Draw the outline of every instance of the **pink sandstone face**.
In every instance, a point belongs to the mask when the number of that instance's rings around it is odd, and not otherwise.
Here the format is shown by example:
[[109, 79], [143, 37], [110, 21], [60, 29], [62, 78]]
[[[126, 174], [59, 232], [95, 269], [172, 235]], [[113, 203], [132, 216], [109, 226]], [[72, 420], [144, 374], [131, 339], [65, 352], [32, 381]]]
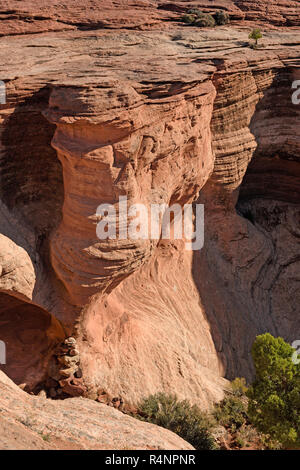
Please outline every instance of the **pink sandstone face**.
[[[7, 343], [8, 363], [0, 367], [18, 384], [26, 384], [26, 391], [45, 389], [72, 395], [81, 390], [91, 398], [97, 398], [100, 389], [109, 395], [123, 397], [126, 402], [136, 404], [142, 397], [158, 391], [173, 392], [205, 407], [221, 397], [228, 378], [253, 375], [249, 349], [256, 335], [268, 331], [292, 341], [299, 328], [298, 251], [299, 225], [299, 107], [292, 102], [292, 83], [299, 79], [299, 2], [263, 2], [227, 1], [195, 2], [208, 11], [222, 4], [230, 13], [233, 25], [212, 29], [185, 28], [177, 21], [187, 2], [144, 2], [142, 10], [129, 1], [130, 13], [124, 17], [125, 2], [105, 2], [100, 13], [91, 3], [67, 2], [64, 9], [44, 2], [9, 2], [16, 18], [3, 11], [0, 63], [0, 80], [5, 80], [7, 103], [0, 105], [1, 150], [0, 179], [0, 339]], [[205, 244], [200, 252], [188, 252], [183, 240], [102, 240], [97, 237], [97, 208], [104, 202], [118, 208], [119, 196], [126, 197], [129, 204], [138, 203], [149, 209], [152, 204], [201, 203], [205, 208]], [[249, 31], [253, 24], [265, 24], [264, 49], [252, 50], [247, 46]], [[74, 337], [75, 347], [62, 343], [69, 336]], [[60, 370], [71, 370], [71, 376], [59, 377]], [[44, 19], [25, 22], [24, 17], [44, 17]]]
[[[65, 286], [73, 303], [82, 307], [87, 304], [90, 296], [104, 291], [108, 292], [124, 278], [136, 270], [149, 259], [155, 247], [152, 240], [99, 240], [96, 235], [96, 212], [98, 205], [106, 203], [118, 206], [120, 196], [126, 197], [129, 205], [142, 202], [148, 209], [153, 204], [182, 204], [195, 200], [199, 191], [206, 181], [213, 168], [213, 157], [211, 143], [210, 122], [215, 91], [212, 83], [189, 87], [177, 87], [176, 96], [151, 98], [142, 94], [144, 89], [137, 90], [116, 81], [91, 90], [71, 88], [56, 89], [52, 92], [49, 111], [45, 115], [58, 126], [52, 143], [63, 166], [65, 194], [62, 223], [53, 236], [51, 242], [52, 265]], [[82, 107], [76, 112], [76, 102], [84, 98], [86, 110]], [[75, 110], [71, 115], [67, 115], [70, 108]], [[77, 271], [78, 262], [81, 266], [80, 272]], [[82, 204], [82, 192], [86, 198]]]

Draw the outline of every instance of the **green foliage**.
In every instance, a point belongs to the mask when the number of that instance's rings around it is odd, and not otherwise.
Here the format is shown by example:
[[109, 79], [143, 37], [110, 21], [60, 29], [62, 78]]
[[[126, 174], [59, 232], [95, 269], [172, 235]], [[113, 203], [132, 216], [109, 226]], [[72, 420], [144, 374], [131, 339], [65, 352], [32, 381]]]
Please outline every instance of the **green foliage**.
[[260, 436], [262, 444], [263, 445], [265, 450], [281, 450], [282, 448], [282, 444], [278, 441], [274, 439], [271, 438], [270, 435], [262, 434]]
[[198, 27], [214, 27], [216, 24], [216, 22], [212, 15], [203, 13], [202, 13], [197, 16], [197, 17], [194, 24]]
[[184, 23], [189, 24], [193, 24], [195, 22], [196, 16], [191, 14], [185, 14], [181, 19]]
[[213, 16], [209, 14], [201, 12], [199, 9], [189, 9], [186, 14], [182, 16], [181, 20], [187, 24], [196, 26], [201, 27], [213, 27], [217, 24]]
[[231, 388], [232, 392], [235, 396], [240, 397], [245, 395], [248, 389], [247, 388], [246, 382], [245, 378], [237, 378], [231, 382]]
[[199, 9], [195, 8], [194, 9], [190, 9], [186, 12], [189, 14], [197, 16], [202, 14], [202, 13]]
[[215, 20], [217, 25], [225, 25], [229, 23], [230, 23], [230, 17], [228, 13], [222, 10], [219, 11], [218, 10], [214, 16]]
[[258, 28], [254, 28], [256, 29], [253, 29], [251, 33], [249, 35], [249, 39], [251, 39], [255, 40], [256, 47], [258, 44], [258, 40], [262, 38], [263, 36], [261, 30]]
[[217, 448], [213, 437], [210, 431], [212, 424], [211, 419], [195, 405], [192, 406], [187, 400], [179, 401], [175, 395], [166, 395], [161, 393], [150, 396], [141, 403], [139, 407], [140, 413], [140, 419], [161, 426], [174, 432], [191, 444], [198, 450], [213, 450]]
[[266, 443], [266, 439], [252, 426], [248, 424], [242, 426], [236, 433], [234, 436], [234, 441], [237, 446], [241, 448], [247, 448], [251, 447], [257, 449], [267, 449], [268, 447]]
[[294, 349], [281, 338], [275, 338], [269, 334], [265, 334], [257, 337], [252, 349], [252, 355], [256, 373], [256, 377], [255, 381], [248, 391], [247, 395], [249, 399], [248, 412], [250, 418], [257, 429], [278, 441], [286, 448], [300, 447], [300, 365], [293, 364], [292, 357]]
[[213, 415], [217, 422], [224, 427], [228, 428], [232, 431], [238, 429], [247, 422], [247, 407], [245, 399], [239, 397], [233, 396], [228, 395], [220, 402], [214, 405]]
[[235, 440], [235, 441], [238, 446], [238, 447], [242, 448], [246, 446], [250, 447], [248, 446], [250, 445], [247, 445], [242, 436], [238, 435]]
[[51, 437], [51, 434], [50, 433], [46, 434], [42, 433], [44, 432], [39, 432], [40, 435], [43, 440], [47, 442], [50, 441]]

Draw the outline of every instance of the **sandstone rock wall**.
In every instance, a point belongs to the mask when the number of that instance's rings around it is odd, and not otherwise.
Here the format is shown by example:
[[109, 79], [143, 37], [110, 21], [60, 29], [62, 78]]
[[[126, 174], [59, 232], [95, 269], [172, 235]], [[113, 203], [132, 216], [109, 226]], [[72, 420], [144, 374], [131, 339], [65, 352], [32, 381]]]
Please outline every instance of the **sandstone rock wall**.
[[[298, 327], [298, 231], [296, 219], [299, 209], [298, 187], [299, 145], [298, 110], [291, 103], [291, 84], [299, 72], [299, 35], [295, 32], [266, 32], [262, 51], [248, 48], [248, 31], [231, 28], [204, 31], [181, 29], [171, 33], [141, 32], [74, 33], [55, 35], [1, 38], [1, 77], [7, 82], [8, 102], [1, 107], [1, 257], [0, 293], [1, 297], [0, 338], [4, 336], [12, 356], [5, 370], [15, 381], [35, 390], [46, 385], [50, 356], [67, 336], [74, 335], [77, 341], [83, 377], [89, 396], [96, 397], [99, 389], [132, 403], [155, 391], [173, 392], [205, 407], [221, 397], [228, 379], [240, 374], [251, 378], [250, 346], [256, 334], [267, 331], [293, 340]], [[130, 202], [180, 204], [197, 200], [205, 204], [205, 247], [198, 254], [185, 251], [184, 242], [142, 241], [101, 241], [96, 238], [97, 206], [104, 202], [117, 205], [119, 195], [127, 195]], [[49, 387], [58, 390], [61, 377], [56, 382]]]
[[[200, 200], [207, 207], [206, 230], [206, 248], [195, 255], [194, 274], [211, 325], [215, 326], [212, 331], [215, 344], [229, 377], [233, 378], [242, 373], [251, 379], [252, 367], [249, 351], [256, 335], [260, 333], [269, 332], [276, 336], [281, 335], [290, 342], [294, 341], [299, 329], [299, 318], [296, 305], [299, 301], [299, 258], [298, 254], [299, 234], [298, 228], [299, 210], [299, 109], [291, 103], [291, 85], [299, 72], [293, 65], [282, 68], [279, 63], [266, 61], [253, 70], [221, 72], [215, 75], [215, 83], [218, 91], [212, 123], [212, 131], [216, 158], [214, 171], [208, 183], [200, 194]], [[227, 312], [226, 316], [217, 314], [220, 310]], [[207, 278], [204, 284], [200, 280], [203, 275]], [[241, 112], [233, 112], [238, 107]]]
[[180, 15], [190, 8], [198, 8], [206, 12], [213, 12], [220, 9], [228, 11], [233, 21], [246, 24], [259, 23], [265, 25], [290, 27], [291, 26], [299, 26], [299, 2], [295, 0], [219, 0], [179, 1], [143, 0], [138, 2], [133, 0], [104, 1], [94, 0], [86, 0], [84, 5], [79, 0], [51, 1], [41, 0], [37, 2], [33, 0], [26, 0], [21, 2], [17, 0], [1, 0], [0, 5], [1, 26], [0, 35], [35, 34], [42, 32], [50, 32], [99, 29], [120, 29], [125, 28], [141, 30], [174, 28], [178, 24]]
[[[213, 157], [211, 149], [210, 122], [215, 92], [212, 84], [177, 85], [176, 94], [172, 96], [172, 89], [168, 90], [165, 96], [152, 97], [154, 92], [145, 97], [143, 87], [138, 90], [118, 82], [108, 83], [100, 88], [60, 88], [52, 91], [49, 111], [45, 114], [52, 122], [57, 122], [57, 130], [52, 143], [57, 152], [63, 167], [65, 194], [62, 223], [51, 239], [52, 265], [68, 291], [74, 305], [84, 306], [91, 295], [102, 292], [108, 292], [125, 277], [136, 270], [150, 257], [153, 246], [153, 241], [103, 240], [95, 239], [97, 219], [96, 209], [102, 203], [114, 204], [118, 210], [119, 196], [128, 197], [128, 206], [134, 203], [143, 203], [150, 209], [151, 204], [184, 204], [193, 200], [206, 181], [213, 168]], [[83, 202], [82, 193], [86, 196]]]

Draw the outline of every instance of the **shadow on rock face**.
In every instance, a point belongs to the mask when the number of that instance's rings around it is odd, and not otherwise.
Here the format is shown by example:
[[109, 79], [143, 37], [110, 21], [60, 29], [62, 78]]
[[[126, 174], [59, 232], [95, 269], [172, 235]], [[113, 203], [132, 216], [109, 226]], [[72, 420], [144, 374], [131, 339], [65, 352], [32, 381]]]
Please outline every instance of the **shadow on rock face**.
[[37, 306], [24, 302], [9, 295], [0, 293], [0, 338], [4, 343], [6, 347], [6, 365], [0, 365], [1, 370], [11, 378], [16, 384], [26, 384], [26, 390], [30, 391], [34, 390], [35, 386], [44, 379], [45, 375], [46, 365], [56, 344], [61, 341], [64, 336], [64, 332], [58, 322], [49, 313]]
[[[4, 151], [0, 161], [0, 198], [11, 213], [22, 218], [22, 222], [34, 233], [35, 241], [35, 250], [40, 251], [53, 228], [60, 222], [63, 199], [63, 181], [61, 165], [51, 145], [51, 140], [54, 134], [55, 126], [51, 124], [43, 117], [42, 112], [48, 105], [49, 93], [49, 88], [43, 88], [36, 92], [29, 92], [29, 96], [24, 98], [12, 96], [13, 92], [8, 89], [8, 106], [12, 106], [9, 100], [17, 99], [19, 103], [3, 124], [4, 129], [1, 138]], [[11, 233], [4, 233], [0, 221], [0, 232], [12, 239]]]
[[[217, 143], [217, 162], [213, 176], [200, 193], [199, 203], [205, 203], [205, 245], [202, 251], [194, 253], [193, 275], [202, 299], [216, 349], [227, 378], [232, 379], [237, 376], [253, 377], [252, 361], [250, 351], [254, 340], [257, 335], [267, 332], [291, 342], [295, 340], [300, 327], [299, 320], [299, 235], [300, 168], [299, 163], [299, 119], [300, 107], [293, 106], [291, 98], [292, 92], [293, 70], [284, 69], [273, 72], [273, 78], [266, 84], [266, 76], [262, 71], [249, 78], [249, 88], [253, 79], [262, 98], [257, 97], [255, 107], [251, 109], [251, 100], [244, 88], [243, 107], [230, 115], [220, 135], [225, 131], [227, 143], [224, 153], [220, 152], [221, 144]], [[243, 146], [240, 141], [237, 152], [235, 141], [237, 132], [244, 136]], [[254, 141], [250, 142], [249, 130]], [[220, 106], [215, 112], [220, 114]]]

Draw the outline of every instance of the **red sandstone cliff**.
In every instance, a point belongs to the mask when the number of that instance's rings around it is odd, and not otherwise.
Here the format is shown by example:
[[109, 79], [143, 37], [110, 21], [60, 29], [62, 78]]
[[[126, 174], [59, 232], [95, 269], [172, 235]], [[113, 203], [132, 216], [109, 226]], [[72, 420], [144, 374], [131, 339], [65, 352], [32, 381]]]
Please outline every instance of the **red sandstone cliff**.
[[[7, 343], [7, 365], [1, 368], [17, 383], [26, 383], [28, 391], [46, 387], [56, 398], [59, 391], [75, 396], [79, 389], [95, 399], [100, 389], [134, 404], [143, 396], [159, 390], [172, 391], [205, 407], [222, 396], [225, 379], [240, 375], [251, 377], [250, 347], [256, 334], [267, 331], [293, 341], [299, 328], [299, 249], [299, 109], [291, 101], [291, 83], [299, 77], [299, 31], [287, 28], [299, 25], [299, 2], [220, 1], [208, 2], [139, 2], [107, 2], [100, 12], [96, 2], [49, 5], [45, 2], [1, 2], [0, 78], [6, 82], [8, 103], [0, 107], [1, 142], [0, 173], [0, 338]], [[130, 202], [180, 204], [197, 200], [205, 205], [205, 247], [199, 252], [185, 252], [184, 242], [122, 241], [101, 242], [96, 236], [96, 208], [103, 202], [117, 204], [120, 195], [126, 195]], [[177, 20], [182, 11], [190, 5], [228, 9], [234, 23], [230, 26], [203, 30], [181, 27]], [[253, 22], [264, 22], [267, 17], [270, 26], [286, 26], [285, 30], [266, 30], [261, 51], [248, 48], [248, 31]], [[70, 334], [77, 338], [76, 360], [55, 348]], [[59, 376], [61, 363], [69, 367], [71, 378]], [[128, 29], [150, 29], [154, 31], [132, 31]], [[62, 29], [70, 32], [51, 33]]]
[[253, 22], [268, 25], [286, 27], [299, 26], [300, 22], [299, 16], [300, 8], [298, 0], [219, 0], [189, 1], [185, 0], [179, 1], [143, 0], [123, 0], [111, 1], [87, 0], [83, 3], [78, 0], [53, 1], [41, 0], [26, 0], [21, 2], [17, 0], [0, 0], [0, 16], [1, 20], [0, 35], [28, 34], [52, 31], [81, 30], [87, 30], [103, 28], [108, 29], [116, 29], [125, 28], [146, 30], [151, 29], [165, 29], [174, 28], [179, 19], [181, 14], [189, 8], [197, 7], [205, 11], [211, 12], [221, 9], [228, 11], [233, 22], [247, 24]]

